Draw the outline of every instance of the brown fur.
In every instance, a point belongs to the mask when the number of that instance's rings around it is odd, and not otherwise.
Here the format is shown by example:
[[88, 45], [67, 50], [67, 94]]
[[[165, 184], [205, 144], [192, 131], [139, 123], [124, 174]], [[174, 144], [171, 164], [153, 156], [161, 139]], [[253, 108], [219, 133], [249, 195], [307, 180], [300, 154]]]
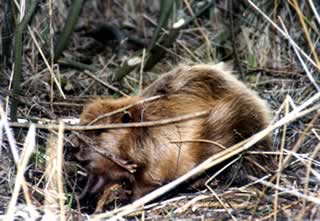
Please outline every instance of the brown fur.
[[[169, 125], [144, 128], [129, 128], [115, 129], [93, 132], [87, 132], [86, 135], [95, 141], [97, 148], [106, 149], [121, 158], [137, 165], [137, 171], [132, 174], [84, 145], [80, 146], [80, 151], [77, 155], [78, 159], [86, 162], [90, 174], [103, 181], [92, 188], [93, 192], [106, 185], [127, 181], [132, 188], [133, 194], [133, 200], [165, 183], [170, 181], [184, 174], [210, 156], [222, 150], [216, 145], [198, 142], [191, 142], [173, 143], [171, 141], [204, 139], [214, 141], [224, 146], [229, 147], [265, 128], [269, 122], [269, 110], [263, 101], [251, 90], [230, 74], [222, 64], [212, 65], [181, 66], [166, 74], [145, 89], [141, 97], [131, 97], [127, 98], [99, 100], [94, 101], [85, 108], [80, 118], [82, 124], [87, 124], [99, 116], [137, 102], [147, 97], [158, 95], [165, 95], [161, 99], [134, 106], [127, 111], [130, 112], [130, 122], [138, 122], [164, 119], [205, 110], [211, 110], [209, 115]], [[247, 173], [257, 175], [264, 173], [251, 161], [256, 161], [266, 167], [272, 162], [265, 156], [250, 156], [252, 160], [243, 160], [240, 170], [236, 171], [234, 167], [224, 172], [224, 177], [236, 176], [236, 180], [243, 180]], [[117, 114], [100, 120], [95, 124], [121, 123], [125, 113]], [[271, 145], [269, 136], [259, 143], [254, 149], [270, 150]]]

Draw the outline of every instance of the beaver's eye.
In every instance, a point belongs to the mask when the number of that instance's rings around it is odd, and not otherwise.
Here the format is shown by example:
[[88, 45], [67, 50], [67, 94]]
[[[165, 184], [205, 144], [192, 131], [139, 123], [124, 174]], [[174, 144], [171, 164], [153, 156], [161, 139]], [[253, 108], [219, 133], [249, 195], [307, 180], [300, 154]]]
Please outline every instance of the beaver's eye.
[[130, 112], [126, 111], [125, 110], [124, 115], [123, 113], [121, 120], [122, 118], [122, 123], [129, 123], [131, 121], [131, 117], [132, 117]]

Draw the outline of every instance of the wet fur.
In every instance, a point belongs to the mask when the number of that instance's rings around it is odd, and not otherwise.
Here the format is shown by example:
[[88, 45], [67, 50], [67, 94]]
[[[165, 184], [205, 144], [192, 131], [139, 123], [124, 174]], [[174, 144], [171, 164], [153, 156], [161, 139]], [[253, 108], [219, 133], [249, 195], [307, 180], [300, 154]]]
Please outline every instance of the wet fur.
[[[96, 142], [98, 148], [107, 149], [114, 154], [129, 162], [137, 164], [137, 171], [133, 173], [128, 172], [110, 160], [100, 155], [84, 145], [80, 146], [80, 150], [77, 154], [78, 159], [86, 162], [89, 173], [101, 181], [98, 186], [92, 187], [92, 193], [115, 183], [127, 182], [133, 193], [132, 199], [138, 198], [163, 184], [172, 180], [184, 174], [210, 156], [222, 150], [216, 145], [198, 142], [192, 142], [172, 143], [172, 141], [201, 139], [214, 141], [224, 146], [229, 147], [247, 138], [266, 127], [269, 122], [269, 110], [266, 104], [251, 90], [233, 76], [223, 64], [216, 65], [202, 65], [190, 66], [182, 65], [164, 75], [144, 90], [142, 96], [116, 99], [99, 99], [86, 106], [80, 118], [82, 124], [87, 124], [99, 116], [137, 102], [145, 98], [157, 95], [165, 95], [161, 99], [137, 105], [129, 109], [127, 113], [119, 113], [110, 117], [100, 120], [95, 124], [103, 124], [128, 122], [136, 122], [160, 120], [205, 110], [211, 110], [209, 115], [178, 123], [155, 127], [115, 129], [92, 132], [84, 134]], [[260, 175], [266, 172], [256, 166], [256, 163], [268, 168], [272, 161], [266, 156], [258, 155], [251, 155], [249, 160], [243, 159], [242, 164], [231, 167], [221, 175], [227, 180], [233, 177], [237, 183], [245, 180], [246, 174]], [[258, 143], [254, 149], [268, 151], [271, 147], [270, 136]]]

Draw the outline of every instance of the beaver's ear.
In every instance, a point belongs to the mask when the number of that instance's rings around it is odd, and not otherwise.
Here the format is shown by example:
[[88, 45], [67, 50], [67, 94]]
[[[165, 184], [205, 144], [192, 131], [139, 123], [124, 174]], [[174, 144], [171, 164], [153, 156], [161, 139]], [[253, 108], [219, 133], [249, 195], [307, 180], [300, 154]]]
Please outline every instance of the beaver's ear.
[[127, 111], [125, 111], [122, 116], [121, 121], [122, 119], [122, 123], [128, 123], [132, 122], [132, 116], [131, 112]]

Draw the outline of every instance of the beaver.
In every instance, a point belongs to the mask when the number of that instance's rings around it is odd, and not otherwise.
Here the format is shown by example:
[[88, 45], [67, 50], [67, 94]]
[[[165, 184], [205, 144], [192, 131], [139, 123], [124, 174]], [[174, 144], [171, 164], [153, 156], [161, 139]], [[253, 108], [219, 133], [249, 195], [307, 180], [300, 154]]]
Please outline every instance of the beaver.
[[[267, 127], [270, 120], [270, 111], [266, 103], [252, 90], [247, 87], [232, 74], [227, 65], [221, 63], [216, 65], [202, 64], [190, 66], [186, 65], [180, 65], [171, 71], [163, 75], [144, 90], [140, 96], [134, 96], [115, 99], [96, 99], [87, 105], [80, 116], [81, 125], [97, 125], [121, 123], [146, 122], [171, 118], [199, 112], [208, 111], [204, 114], [183, 121], [156, 126], [95, 130], [83, 132], [83, 139], [77, 142], [78, 146], [77, 159], [85, 163], [91, 177], [95, 177], [95, 182], [91, 182], [90, 193], [96, 193], [115, 184], [127, 183], [132, 193], [131, 200], [136, 199], [164, 184], [171, 181], [184, 174], [211, 156], [251, 136]], [[247, 175], [261, 175], [267, 172], [264, 168], [271, 168], [272, 161], [269, 156], [261, 155], [244, 156], [241, 165], [233, 165], [221, 174], [225, 180], [232, 179], [239, 183], [244, 181]], [[253, 147], [254, 150], [271, 151], [271, 136], [265, 138]], [[100, 151], [107, 151], [135, 169], [129, 170], [113, 160], [103, 155]], [[90, 147], [84, 140], [91, 141], [95, 148]], [[158, 98], [143, 102], [144, 100], [157, 95]]]

